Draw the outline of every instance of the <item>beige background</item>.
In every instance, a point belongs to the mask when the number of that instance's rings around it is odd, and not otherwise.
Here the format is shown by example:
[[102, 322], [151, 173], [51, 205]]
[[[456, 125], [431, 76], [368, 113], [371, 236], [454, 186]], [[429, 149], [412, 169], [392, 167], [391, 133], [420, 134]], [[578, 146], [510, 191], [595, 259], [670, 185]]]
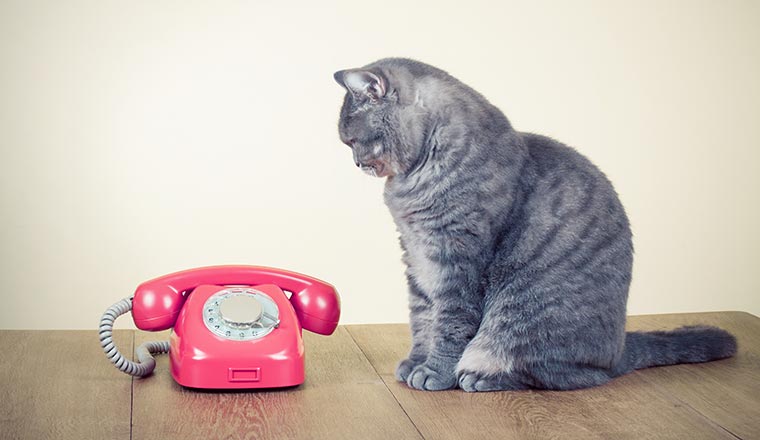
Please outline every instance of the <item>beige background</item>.
[[517, 129], [547, 134], [576, 147], [601, 167], [615, 183], [632, 221], [637, 254], [629, 308], [631, 314], [731, 309], [760, 314], [760, 207], [760, 2], [751, 1], [597, 1], [506, 2], [454, 1], [194, 2], [0, 1], [0, 279], [2, 286], [1, 328], [94, 328], [104, 307], [129, 294], [140, 281], [176, 270], [210, 264], [236, 263], [278, 266], [312, 274], [336, 284], [342, 294], [345, 323], [399, 322], [407, 319], [405, 286], [395, 228], [381, 198], [382, 184], [354, 168], [348, 149], [338, 141], [336, 124], [342, 91], [332, 80], [334, 70], [358, 66], [385, 56], [409, 56], [442, 67], [483, 93], [506, 113]]

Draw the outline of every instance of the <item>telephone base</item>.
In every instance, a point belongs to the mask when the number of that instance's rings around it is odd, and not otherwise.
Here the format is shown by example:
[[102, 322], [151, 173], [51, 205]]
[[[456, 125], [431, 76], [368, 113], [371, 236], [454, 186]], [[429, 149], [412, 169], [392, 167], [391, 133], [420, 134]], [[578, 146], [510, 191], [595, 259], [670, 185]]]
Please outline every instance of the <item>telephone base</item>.
[[[295, 360], [284, 360], [277, 362], [268, 362], [264, 359], [244, 361], [239, 358], [234, 361], [234, 365], [249, 365], [248, 367], [225, 367], [225, 361], [215, 362], [211, 366], [208, 361], [202, 363], [185, 360], [171, 360], [172, 365], [183, 365], [182, 370], [171, 368], [171, 375], [177, 383], [187, 388], [202, 389], [247, 389], [291, 387], [301, 385], [304, 381], [304, 364], [303, 357]], [[251, 367], [250, 365], [266, 365], [266, 367]]]
[[[188, 298], [177, 320], [177, 324], [171, 334], [169, 354], [172, 376], [177, 383], [188, 388], [211, 389], [245, 389], [290, 387], [304, 383], [304, 349], [301, 326], [287, 297], [279, 287], [274, 285], [259, 285], [246, 288], [203, 285], [197, 287]], [[221, 304], [234, 296], [257, 296], [276, 305], [277, 312], [272, 309], [271, 314], [277, 314], [277, 325], [259, 337], [254, 333], [243, 335], [215, 333], [197, 319], [206, 311], [206, 319], [215, 318], [213, 326], [220, 320], [214, 309], [217, 303]]]

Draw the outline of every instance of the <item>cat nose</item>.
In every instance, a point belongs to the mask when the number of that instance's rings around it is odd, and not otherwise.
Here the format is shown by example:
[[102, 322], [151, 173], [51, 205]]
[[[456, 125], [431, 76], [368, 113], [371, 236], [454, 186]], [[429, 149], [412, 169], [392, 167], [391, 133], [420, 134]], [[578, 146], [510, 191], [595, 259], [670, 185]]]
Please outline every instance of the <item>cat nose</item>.
[[351, 138], [346, 140], [343, 142], [351, 148], [353, 148], [356, 141], [356, 138]]

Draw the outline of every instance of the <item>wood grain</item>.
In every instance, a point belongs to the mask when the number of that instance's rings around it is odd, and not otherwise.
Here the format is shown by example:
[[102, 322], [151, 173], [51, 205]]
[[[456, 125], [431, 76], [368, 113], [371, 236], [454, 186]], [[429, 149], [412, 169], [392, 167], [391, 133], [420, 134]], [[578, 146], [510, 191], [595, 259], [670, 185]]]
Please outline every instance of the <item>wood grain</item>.
[[[159, 357], [154, 376], [134, 381], [133, 439], [235, 438], [312, 439], [320, 438], [341, 439], [408, 439], [421, 438], [415, 428], [344, 328], [340, 327], [330, 338], [303, 332], [307, 351], [306, 370], [306, 383], [296, 388], [271, 391], [208, 392], [185, 389], [174, 382], [170, 375], [167, 356]], [[135, 344], [147, 340], [168, 338], [168, 334], [138, 332]]]
[[630, 375], [619, 378], [604, 386], [583, 390], [566, 392], [532, 391], [471, 394], [456, 390], [440, 392], [421, 392], [396, 382], [393, 373], [396, 363], [408, 353], [410, 333], [407, 325], [351, 325], [347, 329], [425, 438], [457, 439], [490, 437], [507, 439], [512, 438], [670, 438], [674, 439], [723, 438], [735, 438], [715, 423], [688, 405], [662, 394], [645, 377]]
[[669, 396], [675, 404], [688, 405], [704, 417], [714, 422], [734, 435], [744, 439], [760, 439], [760, 319], [745, 312], [716, 312], [710, 313], [637, 316], [629, 321], [629, 328], [637, 330], [656, 330], [669, 329], [685, 325], [706, 324], [721, 327], [731, 332], [738, 338], [739, 354], [733, 358], [702, 364], [680, 365], [640, 370], [634, 373], [644, 379], [656, 389]]
[[[569, 392], [526, 391], [471, 394], [459, 391], [419, 392], [395, 381], [393, 374], [396, 362], [406, 354], [410, 342], [407, 325], [361, 325], [342, 327], [331, 338], [304, 333], [307, 350], [307, 382], [300, 387], [274, 391], [212, 392], [185, 389], [174, 382], [168, 371], [168, 356], [159, 356], [154, 376], [134, 380], [115, 369], [102, 355], [95, 331], [0, 331], [0, 439], [276, 438], [400, 439], [415, 438], [547, 438], [678, 439], [725, 438], [760, 439], [760, 318], [741, 312], [642, 316], [630, 317], [628, 327], [633, 330], [655, 330], [695, 324], [712, 324], [733, 332], [739, 340], [738, 357], [710, 363], [643, 369], [596, 388]], [[169, 338], [167, 334], [124, 331], [116, 331], [116, 341], [124, 353], [131, 352], [138, 341]]]
[[[130, 439], [130, 406], [131, 380], [116, 370], [103, 354], [95, 331], [1, 331], [0, 337], [0, 434], [3, 439]], [[128, 350], [132, 347], [133, 331], [115, 331], [115, 342]]]

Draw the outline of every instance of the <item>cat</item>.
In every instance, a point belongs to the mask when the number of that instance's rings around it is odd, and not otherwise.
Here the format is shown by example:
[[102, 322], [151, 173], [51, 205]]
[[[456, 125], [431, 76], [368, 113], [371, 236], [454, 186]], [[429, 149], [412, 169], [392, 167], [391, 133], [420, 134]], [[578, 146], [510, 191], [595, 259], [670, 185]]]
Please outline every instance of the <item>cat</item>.
[[575, 150], [546, 136], [515, 131], [502, 112], [471, 88], [438, 68], [410, 59], [386, 58], [360, 68], [337, 71], [333, 77], [346, 91], [338, 122], [340, 139], [351, 148], [354, 164], [369, 175], [385, 178], [384, 199], [399, 231], [408, 284], [412, 343], [409, 355], [397, 365], [396, 378], [414, 389], [481, 391], [536, 389], [568, 390], [596, 386], [634, 370], [651, 366], [708, 361], [732, 356], [736, 351], [736, 339], [724, 330], [706, 326], [684, 327], [670, 331], [625, 333], [626, 306], [633, 259], [632, 235], [626, 213], [610, 181], [596, 166]]

